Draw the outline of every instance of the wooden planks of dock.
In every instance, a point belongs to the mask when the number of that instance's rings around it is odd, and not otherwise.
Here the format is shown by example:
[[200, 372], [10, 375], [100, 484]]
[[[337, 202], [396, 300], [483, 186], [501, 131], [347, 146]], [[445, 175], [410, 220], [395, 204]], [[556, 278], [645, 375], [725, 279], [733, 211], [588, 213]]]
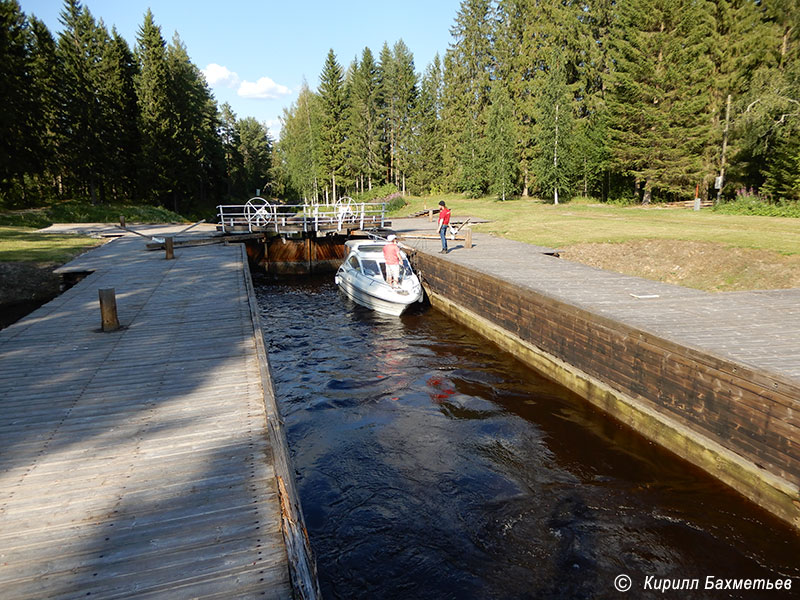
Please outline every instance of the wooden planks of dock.
[[[68, 269], [94, 272], [74, 288], [0, 333], [0, 590], [6, 599], [75, 598], [292, 598], [290, 567], [282, 531], [282, 514], [273, 455], [277, 452], [267, 430], [263, 366], [259, 361], [242, 246], [181, 248], [173, 261], [144, 250], [144, 241], [123, 237], [76, 260]], [[101, 333], [97, 289], [115, 288], [122, 330]]]

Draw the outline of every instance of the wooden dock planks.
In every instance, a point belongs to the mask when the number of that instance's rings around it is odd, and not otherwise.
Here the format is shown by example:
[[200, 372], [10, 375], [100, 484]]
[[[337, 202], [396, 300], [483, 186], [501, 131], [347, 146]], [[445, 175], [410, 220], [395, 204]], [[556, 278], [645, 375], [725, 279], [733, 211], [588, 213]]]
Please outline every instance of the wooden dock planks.
[[[3, 598], [291, 598], [292, 592], [271, 443], [268, 436], [261, 368], [256, 347], [242, 246], [179, 248], [174, 261], [144, 250], [144, 241], [123, 237], [76, 260], [68, 269], [94, 271], [88, 278], [25, 319], [0, 332], [0, 586]], [[101, 333], [97, 288], [115, 288], [122, 330]]]

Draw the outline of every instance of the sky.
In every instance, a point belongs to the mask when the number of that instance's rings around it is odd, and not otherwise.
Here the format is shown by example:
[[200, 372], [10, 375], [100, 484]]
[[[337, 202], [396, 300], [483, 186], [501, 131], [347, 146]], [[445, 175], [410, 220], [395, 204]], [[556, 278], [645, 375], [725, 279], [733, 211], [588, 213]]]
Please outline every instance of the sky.
[[[385, 41], [390, 47], [401, 38], [413, 54], [417, 72], [421, 74], [437, 53], [443, 57], [451, 41], [451, 31], [461, 0], [280, 0], [84, 0], [81, 4], [110, 30], [114, 27], [133, 49], [146, 12], [149, 7], [165, 41], [170, 42], [176, 32], [187, 49], [192, 62], [203, 72], [219, 105], [228, 102], [238, 118], [253, 117], [266, 124], [274, 137], [278, 136], [283, 109], [293, 103], [304, 80], [316, 90], [327, 53], [332, 48], [344, 70], [368, 46], [377, 58]], [[45, 23], [56, 38], [63, 27], [59, 20], [64, 4], [62, 0], [18, 0], [26, 16], [34, 15]]]

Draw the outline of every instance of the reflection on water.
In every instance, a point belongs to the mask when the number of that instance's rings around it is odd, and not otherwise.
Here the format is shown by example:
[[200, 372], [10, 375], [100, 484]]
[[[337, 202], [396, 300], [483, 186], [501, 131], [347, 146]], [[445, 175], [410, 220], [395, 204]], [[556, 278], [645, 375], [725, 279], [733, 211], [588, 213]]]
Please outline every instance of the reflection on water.
[[284, 415], [304, 512], [325, 598], [476, 598], [624, 598], [612, 585], [618, 574], [630, 575], [634, 588], [627, 597], [666, 597], [660, 591], [642, 591], [646, 576], [701, 579], [699, 591], [673, 592], [683, 598], [754, 598], [753, 592], [709, 592], [702, 589], [706, 577], [800, 577], [800, 537], [724, 487], [594, 411], [587, 403], [543, 379], [489, 343], [435, 311], [423, 308], [400, 318], [382, 316], [349, 302], [328, 278], [276, 282], [256, 276], [256, 286], [279, 402]]

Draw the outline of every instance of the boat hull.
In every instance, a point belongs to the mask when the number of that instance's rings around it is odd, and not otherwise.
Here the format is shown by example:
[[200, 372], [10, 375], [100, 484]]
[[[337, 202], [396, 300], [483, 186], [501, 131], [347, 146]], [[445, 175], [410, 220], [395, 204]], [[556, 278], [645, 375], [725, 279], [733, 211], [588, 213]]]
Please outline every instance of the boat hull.
[[[337, 277], [337, 283], [339, 287], [350, 299], [364, 307], [386, 314], [395, 316], [399, 316], [405, 312], [410, 306], [422, 299], [420, 294], [416, 295], [408, 294], [404, 296], [398, 293], [388, 296], [387, 290], [381, 290], [382, 294], [379, 296], [375, 293], [370, 293], [358, 286], [354, 284], [345, 277], [341, 275]], [[391, 292], [390, 286], [381, 286], [386, 288]]]

